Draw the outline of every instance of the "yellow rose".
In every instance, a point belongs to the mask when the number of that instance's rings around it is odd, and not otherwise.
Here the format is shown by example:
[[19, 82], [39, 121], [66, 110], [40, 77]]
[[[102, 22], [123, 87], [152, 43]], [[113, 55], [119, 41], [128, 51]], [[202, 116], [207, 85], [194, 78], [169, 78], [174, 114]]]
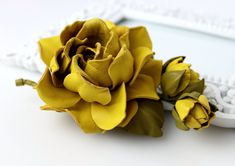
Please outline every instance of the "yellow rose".
[[180, 57], [176, 57], [171, 59], [165, 63], [163, 67], [163, 71], [161, 83], [161, 86], [164, 96], [171, 99], [173, 98], [177, 99], [178, 97], [184, 93], [189, 93], [195, 91], [202, 93], [204, 89], [204, 79], [200, 80], [199, 78], [199, 74], [191, 69], [191, 65], [183, 62], [185, 58], [186, 57], [181, 56]]
[[130, 122], [137, 112], [138, 108], [138, 103], [137, 99], [145, 99], [158, 100], [159, 98], [156, 92], [156, 88], [160, 82], [162, 62], [153, 59], [152, 44], [147, 31], [144, 27], [139, 27], [129, 28], [125, 26], [119, 26], [108, 21], [104, 21], [96, 18], [85, 21], [78, 21], [66, 27], [59, 36], [41, 39], [39, 42], [41, 57], [47, 67], [36, 88], [40, 98], [47, 104], [41, 108], [67, 112], [77, 123], [87, 133], [100, 132], [113, 129], [116, 127], [125, 127]]
[[207, 128], [210, 124], [211, 120], [215, 119], [215, 115], [216, 107], [209, 103], [207, 98], [203, 95], [201, 95], [196, 92], [194, 92], [190, 94], [185, 94], [181, 99], [176, 102], [174, 109], [173, 108], [172, 114], [176, 122], [176, 126], [181, 129], [186, 130], [191, 129], [195, 129], [197, 130], [203, 128]]

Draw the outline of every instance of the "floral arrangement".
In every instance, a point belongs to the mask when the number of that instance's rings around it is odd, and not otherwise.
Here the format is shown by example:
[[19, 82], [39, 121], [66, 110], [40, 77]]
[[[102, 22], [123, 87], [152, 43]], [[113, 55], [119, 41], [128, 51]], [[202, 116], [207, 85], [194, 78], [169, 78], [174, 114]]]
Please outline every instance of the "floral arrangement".
[[103, 133], [117, 128], [121, 128], [131, 133], [150, 136], [157, 137], [162, 135], [162, 128], [164, 121], [164, 112], [163, 101], [174, 105], [171, 111], [177, 127], [183, 130], [193, 129], [198, 130], [206, 128], [210, 125], [210, 121], [215, 118], [215, 112], [217, 108], [211, 104], [203, 93], [205, 86], [204, 80], [200, 78], [198, 73], [191, 69], [191, 64], [184, 63], [185, 57], [182, 56], [173, 58], [163, 64], [161, 60], [157, 60], [153, 58], [154, 54], [150, 37], [145, 27], [142, 26], [130, 28], [126, 26], [116, 25], [109, 21], [96, 18], [83, 21], [77, 21], [70, 25], [66, 26], [60, 35], [42, 39], [38, 42], [40, 50], [41, 58], [46, 66], [45, 71], [38, 83], [29, 80], [21, 79], [16, 80], [16, 86], [29, 85], [36, 89], [39, 96], [46, 104], [40, 108], [43, 110], [54, 110], [58, 112], [65, 112], [69, 114], [85, 133]]

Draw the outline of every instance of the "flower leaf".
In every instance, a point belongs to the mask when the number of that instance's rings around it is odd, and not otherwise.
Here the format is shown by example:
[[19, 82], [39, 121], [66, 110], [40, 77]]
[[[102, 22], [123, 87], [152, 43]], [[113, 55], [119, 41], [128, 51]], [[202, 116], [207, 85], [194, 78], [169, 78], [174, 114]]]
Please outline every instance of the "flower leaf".
[[154, 137], [158, 137], [162, 136], [162, 131], [161, 129], [163, 125], [164, 121], [164, 114], [163, 107], [161, 101], [158, 101], [146, 99], [142, 99], [138, 101], [138, 110], [136, 114], [131, 121], [125, 128], [128, 132], [135, 134], [142, 135], [146, 135]]
[[182, 92], [185, 93], [189, 93], [194, 92], [194, 91], [199, 93], [202, 94], [204, 90], [205, 86], [205, 82], [203, 78], [202, 80], [199, 80], [192, 83]]
[[178, 114], [175, 110], [174, 108], [172, 111], [172, 115], [175, 120], [176, 127], [182, 130], [186, 130], [185, 131], [189, 130], [189, 129], [180, 119]]

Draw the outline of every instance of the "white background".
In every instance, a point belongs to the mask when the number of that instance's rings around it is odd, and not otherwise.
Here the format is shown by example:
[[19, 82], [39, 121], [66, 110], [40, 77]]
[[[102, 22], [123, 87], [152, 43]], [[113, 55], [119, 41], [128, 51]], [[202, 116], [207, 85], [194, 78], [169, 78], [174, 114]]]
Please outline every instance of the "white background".
[[[32, 89], [28, 87], [16, 88], [14, 84], [15, 79], [21, 77], [38, 80], [41, 74], [31, 73], [25, 70], [0, 64], [0, 102], [1, 106], [0, 113], [0, 165], [5, 166], [46, 166], [52, 165], [61, 166], [100, 165], [104, 166], [109, 165], [181, 165], [233, 165], [235, 162], [235, 130], [216, 127], [213, 126], [208, 129], [198, 132], [193, 131], [185, 132], [176, 129], [174, 122], [168, 113], [164, 126], [164, 135], [160, 138], [153, 138], [133, 136], [122, 131], [110, 132], [104, 135], [88, 135], [84, 134], [68, 115], [64, 113], [46, 112], [40, 111], [39, 107], [43, 104], [37, 96], [36, 92]], [[95, 1], [87, 0], [62, 1], [56, 0], [49, 1], [45, 0], [39, 1], [25, 0], [17, 1], [10, 0], [6, 1], [0, 0], [0, 51], [3, 52], [14, 49], [15, 47], [36, 34], [47, 29], [50, 25], [54, 25], [61, 20], [69, 17], [75, 12], [91, 4]], [[192, 40], [188, 39], [194, 35], [189, 32], [185, 32], [184, 43], [180, 44], [172, 42], [183, 33], [177, 30], [167, 30], [159, 26], [159, 30], [154, 33], [154, 29], [148, 24], [151, 34], [155, 35], [153, 40], [160, 43], [154, 45], [155, 49], [159, 51], [159, 58], [165, 59], [179, 53], [187, 54], [197, 70], [204, 71], [208, 73], [218, 72], [221, 77], [224, 74], [217, 69], [225, 70], [225, 75], [229, 76], [229, 71], [234, 69], [230, 65], [212, 64], [213, 69], [207, 69], [211, 67], [205, 67], [205, 60], [204, 59], [200, 68], [199, 61], [195, 59], [195, 52], [199, 53], [198, 49], [192, 50], [191, 54], [189, 49], [195, 48], [190, 44], [200, 43], [200, 39], [209, 43], [209, 48], [201, 47], [200, 51], [210, 53], [213, 43], [218, 44], [214, 47], [222, 52], [213, 57], [208, 58], [219, 58], [225, 62], [234, 61], [232, 41], [219, 41], [210, 37], [196, 37]], [[171, 1], [159, 1], [159, 4], [166, 5], [184, 7], [202, 12], [215, 13], [219, 15], [235, 15], [234, 4], [232, 0], [199, 0], [195, 1], [189, 0]], [[226, 55], [218, 56], [224, 52], [217, 48], [221, 46]], [[168, 45], [174, 51], [167, 51]], [[137, 22], [129, 22], [130, 26]], [[177, 33], [173, 37], [169, 34]], [[172, 41], [166, 41], [172, 37]], [[184, 50], [182, 46], [186, 46]]]

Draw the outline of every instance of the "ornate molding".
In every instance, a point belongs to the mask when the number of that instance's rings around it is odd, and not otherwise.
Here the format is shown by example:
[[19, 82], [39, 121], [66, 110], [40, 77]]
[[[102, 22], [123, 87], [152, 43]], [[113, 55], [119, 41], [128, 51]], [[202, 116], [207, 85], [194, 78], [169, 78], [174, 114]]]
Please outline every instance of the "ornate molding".
[[[62, 22], [46, 32], [35, 37], [35, 40], [27, 42], [21, 48], [17, 48], [15, 52], [8, 53], [2, 56], [0, 60], [8, 64], [9, 64], [25, 68], [32, 71], [43, 72], [44, 70], [44, 65], [40, 59], [37, 47], [37, 40], [42, 37], [52, 36], [58, 34], [64, 26], [78, 19], [85, 19], [93, 17], [99, 17], [110, 20], [117, 23], [125, 18], [138, 19], [180, 28], [191, 30], [218, 36], [231, 39], [235, 39], [235, 20], [231, 18], [223, 18], [215, 16], [210, 16], [194, 12], [179, 8], [167, 8], [160, 6], [154, 1], [152, 1], [151, 6], [145, 4], [147, 3], [131, 0], [126, 0], [124, 4], [116, 0], [105, 1], [103, 0], [104, 3], [100, 2], [94, 4], [88, 8], [79, 11], [79, 13], [75, 13], [71, 18]], [[213, 125], [224, 127], [231, 127], [235, 128], [235, 75], [228, 80], [219, 79], [205, 75], [207, 87], [204, 93], [209, 97], [210, 101], [217, 105], [219, 110], [217, 114], [217, 119], [213, 121]]]

